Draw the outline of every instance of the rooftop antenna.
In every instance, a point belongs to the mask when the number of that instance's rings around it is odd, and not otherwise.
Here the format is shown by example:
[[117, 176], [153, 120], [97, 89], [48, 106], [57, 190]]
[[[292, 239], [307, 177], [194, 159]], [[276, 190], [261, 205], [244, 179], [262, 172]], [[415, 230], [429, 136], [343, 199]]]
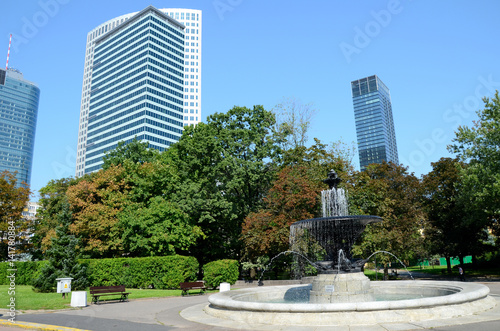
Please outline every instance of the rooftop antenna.
[[6, 72], [8, 68], [9, 57], [10, 55], [11, 42], [12, 38], [12, 34], [10, 34], [9, 45], [7, 57], [6, 66]]

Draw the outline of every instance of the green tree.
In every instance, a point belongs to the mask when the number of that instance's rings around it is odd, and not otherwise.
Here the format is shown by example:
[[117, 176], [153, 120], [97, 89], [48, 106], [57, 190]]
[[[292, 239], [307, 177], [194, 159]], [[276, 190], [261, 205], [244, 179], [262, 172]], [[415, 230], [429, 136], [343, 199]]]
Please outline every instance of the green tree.
[[116, 166], [121, 164], [123, 165], [126, 160], [134, 164], [142, 164], [148, 162], [150, 163], [158, 159], [159, 155], [159, 151], [153, 148], [149, 148], [149, 142], [142, 142], [135, 138], [130, 142], [125, 142], [121, 141], [116, 148], [105, 153], [105, 155], [103, 158], [103, 162], [102, 169], [106, 170], [112, 165]]
[[52, 238], [56, 236], [55, 230], [58, 225], [59, 219], [58, 215], [62, 212], [63, 206], [67, 201], [66, 196], [66, 192], [69, 186], [76, 184], [81, 179], [63, 178], [62, 179], [52, 180], [47, 183], [44, 187], [39, 190], [40, 197], [39, 202], [41, 208], [37, 211], [36, 223], [32, 241], [34, 246], [32, 252], [33, 258], [39, 260], [43, 259], [45, 253], [52, 243]]
[[66, 201], [62, 206], [62, 210], [58, 216], [59, 220], [59, 224], [56, 229], [56, 236], [52, 238], [52, 243], [50, 247], [45, 253], [45, 257], [48, 258], [49, 263], [43, 267], [39, 276], [33, 282], [33, 286], [36, 291], [45, 292], [52, 292], [57, 284], [56, 278], [73, 278], [72, 283], [72, 289], [77, 290], [85, 290], [89, 283], [87, 277], [87, 266], [78, 263], [79, 256], [78, 251], [79, 240], [74, 235], [70, 234], [69, 228], [72, 219], [69, 205]]
[[462, 182], [461, 197], [468, 208], [467, 218], [469, 223], [476, 223], [480, 227], [493, 229], [498, 236], [500, 232], [499, 221], [500, 215], [500, 100], [499, 92], [497, 91], [492, 99], [483, 98], [485, 104], [484, 109], [477, 111], [478, 118], [473, 127], [459, 126], [452, 144], [447, 147], [449, 151], [457, 154], [460, 160], [469, 164], [462, 171]]
[[195, 244], [198, 238], [203, 237], [203, 233], [199, 226], [192, 226], [189, 222], [188, 215], [183, 212], [174, 203], [166, 201], [163, 197], [152, 197], [147, 205], [141, 204], [131, 204], [121, 212], [119, 217], [120, 221], [119, 226], [122, 230], [123, 250], [127, 256], [163, 256], [186, 252]]
[[464, 215], [466, 215], [466, 207], [463, 202], [459, 197], [462, 178], [460, 174], [461, 170], [464, 165], [456, 159], [446, 158], [442, 158], [437, 162], [432, 163], [433, 170], [423, 177], [423, 200], [429, 223], [425, 231], [425, 239], [430, 242], [430, 246], [432, 254], [438, 254], [446, 257], [447, 263], [448, 273], [452, 274], [450, 257], [459, 256], [462, 264], [465, 255], [473, 252], [472, 247], [474, 242], [478, 242], [480, 237], [484, 235], [482, 228], [474, 229], [464, 221]]
[[208, 117], [207, 122], [185, 128], [180, 141], [167, 150], [168, 156], [177, 167], [180, 179], [178, 191], [175, 195], [177, 204], [190, 216], [192, 224], [200, 226], [207, 237], [198, 241], [197, 248], [194, 252], [201, 264], [221, 258], [237, 258], [242, 249], [239, 237], [243, 220], [250, 212], [257, 211], [262, 204], [262, 196], [268, 189], [275, 173], [272, 161], [278, 155], [279, 150], [271, 129], [275, 123], [274, 115], [260, 106], [254, 106], [252, 110], [244, 107], [234, 107], [226, 113], [216, 113]]
[[[420, 206], [420, 181], [403, 166], [385, 162], [381, 164], [372, 164], [363, 172], [357, 172], [349, 183], [349, 205], [351, 214], [372, 215], [383, 217], [383, 221], [369, 225], [363, 234], [361, 242], [353, 247], [353, 253], [360, 257], [367, 257], [377, 251], [387, 251], [397, 256], [402, 260], [418, 259], [427, 255], [421, 233], [424, 227], [425, 215]], [[384, 272], [387, 279], [388, 273], [388, 264], [393, 258], [389, 255], [382, 255], [376, 259], [384, 264]]]
[[14, 173], [4, 171], [0, 173], [0, 260], [12, 259], [12, 256], [16, 257], [17, 254], [27, 251], [29, 244], [27, 236], [27, 232], [31, 227], [30, 221], [23, 218], [22, 213], [26, 207], [31, 193], [28, 186], [24, 183], [18, 184]]

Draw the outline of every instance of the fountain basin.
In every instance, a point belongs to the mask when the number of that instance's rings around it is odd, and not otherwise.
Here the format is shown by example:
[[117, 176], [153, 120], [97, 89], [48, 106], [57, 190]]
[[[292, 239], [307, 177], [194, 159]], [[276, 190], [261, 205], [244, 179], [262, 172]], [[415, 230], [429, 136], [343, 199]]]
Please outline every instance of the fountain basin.
[[[209, 297], [209, 306], [205, 307], [205, 312], [210, 315], [219, 318], [248, 323], [254, 323], [258, 321], [263, 324], [282, 325], [348, 325], [418, 321], [456, 317], [476, 314], [493, 308], [497, 301], [489, 296], [489, 288], [481, 284], [458, 282], [424, 281], [385, 281], [383, 282], [374, 282], [370, 285], [376, 296], [380, 294], [390, 295], [399, 293], [404, 294], [410, 293], [425, 296], [420, 298], [390, 301], [378, 301], [335, 303], [293, 303], [292, 298], [301, 298], [305, 301], [311, 285], [276, 286], [237, 290], [215, 294]], [[261, 302], [270, 301], [285, 301], [285, 303]]]

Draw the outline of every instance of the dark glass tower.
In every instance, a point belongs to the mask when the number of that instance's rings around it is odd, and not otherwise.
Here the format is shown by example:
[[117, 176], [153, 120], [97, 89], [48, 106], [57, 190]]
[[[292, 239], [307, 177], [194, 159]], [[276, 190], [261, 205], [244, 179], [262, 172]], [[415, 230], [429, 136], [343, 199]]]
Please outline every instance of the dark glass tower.
[[355, 118], [361, 172], [365, 170], [367, 165], [374, 163], [382, 163], [382, 161], [399, 163], [393, 118], [390, 94], [389, 90], [381, 80], [375, 75], [350, 82], [351, 84]]
[[39, 100], [40, 90], [35, 84], [24, 79], [23, 75], [20, 71], [9, 68], [8, 70], [0, 69], [0, 171], [6, 170], [13, 173], [17, 171], [16, 177], [18, 186], [23, 182], [30, 184], [36, 126]]

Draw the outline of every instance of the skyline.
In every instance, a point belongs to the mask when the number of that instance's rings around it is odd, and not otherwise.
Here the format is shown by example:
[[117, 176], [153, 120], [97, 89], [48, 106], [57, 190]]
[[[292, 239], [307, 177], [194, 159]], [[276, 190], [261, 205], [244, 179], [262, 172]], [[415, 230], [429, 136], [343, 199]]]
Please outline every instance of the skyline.
[[[52, 179], [74, 176], [85, 48], [86, 33], [109, 19], [141, 10], [151, 4], [157, 8], [180, 8], [199, 9], [203, 11], [203, 68], [202, 121], [215, 112], [225, 112], [236, 105], [250, 107], [259, 104], [270, 110], [287, 97], [294, 97], [306, 104], [311, 102], [318, 111], [312, 122], [308, 138], [318, 137], [324, 144], [341, 140], [348, 144], [356, 141], [356, 134], [350, 81], [376, 74], [390, 87], [399, 161], [418, 176], [431, 170], [430, 163], [451, 155], [446, 150], [459, 124], [470, 126], [477, 117], [474, 112], [483, 108], [482, 97], [491, 97], [500, 86], [499, 46], [493, 43], [500, 25], [495, 16], [500, 8], [500, 3], [493, 1], [474, 3], [463, 1], [361, 1], [353, 4], [336, 1], [277, 1], [269, 3], [262, 1], [107, 1], [47, 0], [19, 2], [7, 0], [0, 7], [5, 14], [0, 25], [0, 62], [2, 66], [7, 55], [9, 35], [13, 34], [9, 66], [23, 72], [25, 79], [36, 82], [41, 90], [32, 177], [32, 190], [38, 190]], [[357, 152], [353, 161], [359, 170]]]

